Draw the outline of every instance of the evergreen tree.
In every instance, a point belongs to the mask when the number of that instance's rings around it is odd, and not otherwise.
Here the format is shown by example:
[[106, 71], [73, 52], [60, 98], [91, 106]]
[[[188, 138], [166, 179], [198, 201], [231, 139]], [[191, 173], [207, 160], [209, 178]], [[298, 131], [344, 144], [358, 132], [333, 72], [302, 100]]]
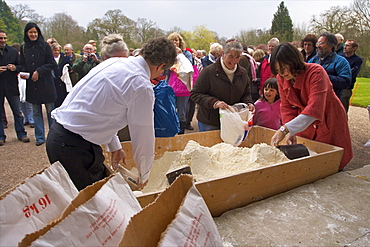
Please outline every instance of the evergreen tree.
[[10, 44], [15, 42], [20, 43], [24, 42], [23, 41], [23, 33], [21, 28], [17, 20], [13, 15], [9, 7], [4, 0], [0, 0], [0, 20], [1, 18], [3, 25], [4, 23], [4, 30], [7, 34], [8, 39], [7, 43]]
[[270, 32], [271, 35], [279, 38], [280, 41], [285, 42], [291, 42], [293, 38], [293, 24], [287, 8], [284, 4], [283, 0], [278, 7], [277, 11], [274, 15]]

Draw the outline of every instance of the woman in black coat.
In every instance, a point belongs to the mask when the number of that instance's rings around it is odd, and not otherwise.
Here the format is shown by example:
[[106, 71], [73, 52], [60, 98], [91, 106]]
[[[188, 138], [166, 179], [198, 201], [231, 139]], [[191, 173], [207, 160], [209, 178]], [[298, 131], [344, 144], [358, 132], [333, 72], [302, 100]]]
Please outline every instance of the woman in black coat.
[[54, 103], [57, 96], [54, 84], [54, 77], [51, 71], [56, 67], [56, 63], [53, 57], [50, 46], [45, 41], [38, 26], [34, 23], [28, 23], [25, 28], [24, 33], [24, 40], [25, 44], [22, 45], [20, 49], [21, 55], [21, 62], [22, 72], [26, 72], [30, 75], [21, 75], [21, 78], [26, 79], [26, 101], [32, 103], [35, 126], [34, 131], [35, 129], [36, 144], [37, 146], [42, 145], [45, 141], [45, 137], [44, 124], [42, 110], [42, 104], [44, 104], [47, 112], [48, 122], [50, 128], [54, 120], [51, 117], [51, 112], [54, 108]]

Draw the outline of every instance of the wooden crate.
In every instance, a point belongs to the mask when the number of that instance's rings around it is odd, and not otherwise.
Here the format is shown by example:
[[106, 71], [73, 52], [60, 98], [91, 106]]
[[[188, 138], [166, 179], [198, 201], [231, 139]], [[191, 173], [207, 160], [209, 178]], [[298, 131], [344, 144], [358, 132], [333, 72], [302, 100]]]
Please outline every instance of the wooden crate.
[[[250, 171], [203, 182], [196, 182], [196, 187], [202, 195], [213, 216], [216, 217], [229, 210], [245, 206], [251, 203], [289, 190], [296, 187], [313, 182], [338, 172], [339, 167], [343, 152], [342, 148], [298, 137], [298, 143], [302, 143], [313, 151], [317, 153], [317, 155], [301, 158]], [[155, 158], [158, 159], [167, 151], [175, 151], [184, 149], [189, 140], [197, 141], [200, 145], [210, 147], [218, 143], [222, 142], [219, 131], [209, 131], [175, 136], [170, 138], [157, 138], [155, 148]], [[254, 126], [250, 132], [247, 139], [239, 146], [244, 147], [251, 147], [255, 144], [262, 143], [269, 143], [275, 131], [266, 128]], [[143, 207], [154, 201], [159, 193], [157, 192], [142, 195], [137, 198]], [[130, 142], [123, 142], [122, 146], [126, 153], [128, 163], [133, 163]], [[107, 162], [110, 154], [103, 147]]]

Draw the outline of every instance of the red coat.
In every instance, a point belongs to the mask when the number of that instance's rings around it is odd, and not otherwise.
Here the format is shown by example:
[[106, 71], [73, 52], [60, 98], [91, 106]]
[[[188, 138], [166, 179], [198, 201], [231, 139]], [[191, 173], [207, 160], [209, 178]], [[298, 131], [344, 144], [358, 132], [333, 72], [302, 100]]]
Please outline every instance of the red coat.
[[334, 92], [333, 87], [327, 74], [321, 65], [315, 64], [306, 64], [306, 70], [298, 75], [293, 87], [291, 82], [278, 75], [277, 78], [279, 87], [279, 91], [281, 99], [281, 108], [282, 122], [285, 124], [300, 114], [304, 114], [318, 119], [310, 125], [307, 129], [297, 134], [302, 137], [344, 148], [344, 152], [339, 170], [344, 168], [353, 157], [351, 140], [348, 126], [347, 115], [341, 102]]
[[260, 84], [258, 88], [260, 90], [260, 94], [264, 93], [263, 92], [263, 85], [267, 79], [274, 77], [271, 72], [269, 59], [266, 56], [261, 63], [260, 74]]

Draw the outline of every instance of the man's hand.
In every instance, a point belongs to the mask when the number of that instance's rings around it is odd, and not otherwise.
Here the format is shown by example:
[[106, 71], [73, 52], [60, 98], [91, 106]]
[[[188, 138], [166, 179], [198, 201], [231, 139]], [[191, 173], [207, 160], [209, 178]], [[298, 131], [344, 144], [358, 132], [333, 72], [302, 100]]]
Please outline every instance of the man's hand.
[[113, 169], [116, 170], [118, 169], [118, 167], [117, 165], [122, 161], [124, 167], [130, 170], [132, 167], [130, 166], [129, 168], [128, 165], [126, 163], [126, 154], [122, 148], [111, 153], [111, 157], [110, 162]]
[[138, 185], [137, 185], [139, 190], [141, 190], [148, 184], [148, 180], [146, 181], [144, 182], [146, 183], [140, 183], [139, 181]]

